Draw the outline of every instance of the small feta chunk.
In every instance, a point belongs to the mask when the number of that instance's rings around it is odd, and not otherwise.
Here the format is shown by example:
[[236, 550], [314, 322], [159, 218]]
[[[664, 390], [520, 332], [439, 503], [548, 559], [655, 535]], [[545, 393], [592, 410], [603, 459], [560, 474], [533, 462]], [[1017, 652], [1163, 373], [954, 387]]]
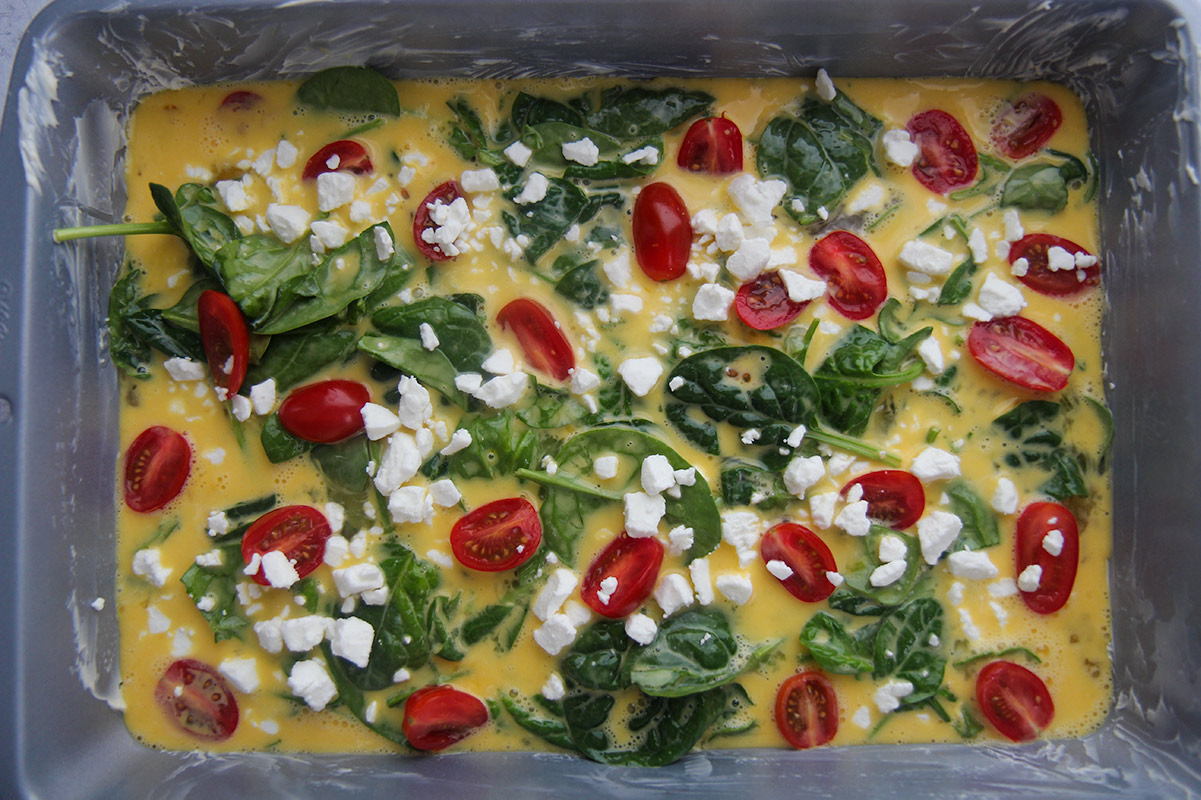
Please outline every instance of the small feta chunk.
[[783, 476], [784, 485], [788, 492], [798, 498], [803, 498], [808, 489], [827, 476], [825, 464], [820, 454], [808, 457], [797, 456], [793, 458], [786, 467]]
[[881, 138], [881, 142], [887, 160], [900, 167], [907, 168], [911, 166], [920, 151], [917, 144], [913, 142], [908, 131], [902, 128], [893, 128], [884, 132]]
[[514, 198], [514, 202], [519, 205], [526, 205], [541, 202], [545, 197], [549, 187], [549, 181], [546, 176], [538, 172], [533, 172], [527, 179], [520, 193]]
[[281, 621], [281, 630], [283, 642], [290, 652], [306, 652], [319, 645], [325, 638], [327, 618], [315, 615], [308, 615]]
[[405, 486], [395, 490], [389, 495], [388, 504], [388, 510], [393, 522], [398, 523], [418, 523], [431, 521], [434, 513], [433, 500], [426, 488], [421, 486]]
[[138, 551], [133, 555], [132, 570], [135, 575], [143, 577], [155, 586], [161, 588], [172, 573], [172, 569], [164, 567], [161, 563], [161, 554], [159, 550], [154, 548], [146, 548]]
[[664, 370], [662, 363], [655, 357], [628, 358], [618, 366], [617, 372], [630, 390], [638, 397], [644, 397], [651, 391], [661, 378]]
[[426, 322], [421, 322], [419, 328], [419, 336], [423, 349], [430, 351], [437, 349], [440, 343], [439, 338], [431, 325]]
[[827, 102], [833, 101], [837, 95], [837, 91], [833, 83], [825, 69], [819, 69], [815, 83], [816, 91], [820, 99]]
[[900, 707], [900, 701], [914, 692], [914, 686], [910, 681], [893, 679], [878, 688], [873, 697], [874, 702], [881, 713], [891, 713]]
[[326, 172], [318, 175], [317, 180], [318, 209], [323, 212], [329, 212], [348, 204], [354, 199], [355, 185], [355, 175], [345, 172]]
[[335, 620], [330, 645], [334, 655], [343, 658], [361, 668], [367, 668], [375, 634], [374, 628], [368, 621], [352, 616]]
[[694, 542], [695, 533], [693, 528], [681, 525], [673, 528], [668, 532], [669, 552], [673, 555], [680, 555], [692, 547]]
[[648, 145], [623, 155], [620, 160], [626, 164], [640, 163], [652, 166], [658, 164], [660, 159], [660, 152], [658, 148], [650, 145]]
[[250, 387], [249, 395], [254, 412], [261, 416], [270, 414], [275, 404], [276, 398], [276, 383], [274, 378], [269, 378]]
[[999, 574], [999, 570], [991, 561], [987, 553], [976, 551], [968, 551], [964, 550], [951, 553], [947, 559], [951, 572], [955, 577], [978, 580], [986, 580], [994, 578]]
[[857, 726], [866, 731], [871, 725], [871, 714], [870, 709], [866, 706], [860, 706], [852, 716], [851, 721]]
[[885, 563], [897, 560], [903, 560], [907, 557], [908, 549], [902, 539], [896, 535], [888, 534], [881, 537], [878, 548], [878, 556], [880, 561]]
[[1058, 557], [1062, 553], [1064, 545], [1064, 534], [1058, 529], [1052, 529], [1043, 537], [1042, 544], [1043, 549], [1052, 556]]
[[471, 193], [497, 191], [500, 187], [499, 179], [493, 168], [488, 167], [478, 170], [465, 170], [460, 177], [460, 187], [465, 192]]
[[503, 151], [504, 155], [513, 163], [519, 167], [526, 167], [533, 152], [534, 151], [518, 139], [508, 146]]
[[644, 492], [630, 492], [623, 495], [623, 505], [625, 528], [627, 533], [634, 538], [643, 538], [656, 535], [661, 521], [666, 512], [665, 499], [659, 495], [650, 495]]
[[1077, 268], [1075, 261], [1075, 255], [1064, 248], [1059, 246], [1053, 246], [1047, 249], [1047, 267], [1051, 272], [1062, 271], [1073, 271]]
[[978, 296], [978, 305], [994, 317], [1005, 317], [1017, 315], [1027, 304], [1022, 292], [1016, 287], [997, 277], [993, 274], [989, 273], [979, 291]]
[[618, 468], [618, 459], [616, 455], [600, 456], [594, 462], [594, 471], [597, 476], [603, 480], [613, 479], [617, 474]]
[[930, 446], [921, 451], [913, 460], [910, 471], [921, 481], [926, 482], [956, 477], [960, 476], [960, 460], [958, 456], [943, 450]]
[[554, 702], [562, 700], [566, 693], [565, 685], [561, 677], [558, 673], [552, 673], [541, 688], [540, 693], [544, 699]]
[[777, 273], [782, 280], [791, 301], [801, 303], [817, 299], [824, 295], [827, 287], [824, 281], [811, 279], [792, 270], [780, 269]]
[[180, 357], [174, 357], [164, 360], [164, 366], [172, 380], [179, 382], [185, 382], [203, 380], [208, 372], [204, 364]]
[[906, 242], [901, 249], [898, 259], [902, 265], [909, 269], [930, 275], [939, 276], [948, 274], [954, 266], [954, 255], [950, 252], [921, 240], [917, 239]]
[[280, 619], [274, 618], [254, 623], [253, 629], [258, 639], [260, 647], [269, 653], [276, 654], [281, 653], [284, 646], [282, 634], [282, 624]]
[[767, 571], [776, 578], [781, 581], [787, 580], [795, 573], [783, 560], [773, 559], [766, 562], [766, 567]]
[[608, 279], [616, 288], [624, 289], [628, 286], [632, 277], [632, 268], [628, 251], [623, 250], [615, 256], [604, 261], [601, 268]]
[[154, 605], [147, 606], [147, 632], [151, 634], [157, 634], [164, 633], [170, 629], [171, 624], [171, 620]]
[[717, 577], [715, 582], [717, 590], [725, 597], [736, 605], [743, 605], [749, 601], [753, 592], [753, 585], [749, 575], [734, 573], [727, 573]]
[[644, 491], [649, 495], [659, 494], [676, 485], [675, 472], [666, 456], [659, 454], [652, 454], [643, 460], [640, 473], [640, 481]]
[[323, 563], [332, 567], [339, 567], [345, 560], [349, 553], [349, 541], [343, 536], [335, 534], [326, 539], [323, 555]]
[[870, 575], [869, 580], [872, 586], [877, 588], [891, 585], [901, 578], [907, 568], [907, 562], [902, 559], [891, 561], [881, 565], [874, 569]]
[[577, 366], [571, 372], [570, 390], [573, 394], [582, 395], [594, 391], [600, 387], [600, 378], [596, 373], [584, 367]]
[[726, 269], [737, 279], [744, 282], [757, 277], [767, 266], [771, 257], [771, 250], [769, 240], [762, 238], [751, 238], [743, 241], [727, 260]]
[[486, 371], [498, 375], [506, 375], [517, 371], [517, 363], [512, 351], [506, 348], [498, 348], [483, 361], [481, 366]]
[[287, 205], [273, 203], [267, 206], [265, 218], [273, 234], [286, 244], [290, 244], [298, 239], [308, 231], [311, 218], [308, 212], [299, 206]]
[[565, 614], [554, 614], [533, 632], [533, 638], [540, 647], [550, 655], [555, 656], [575, 641], [577, 630]]
[[988, 246], [986, 238], [982, 230], [978, 227], [974, 227], [970, 234], [968, 242], [968, 247], [973, 259], [977, 265], [982, 264], [988, 259]]
[[322, 711], [337, 695], [337, 690], [323, 663], [315, 659], [295, 663], [287, 681], [290, 692], [294, 695], [303, 699], [308, 706], [315, 711]]
[[326, 220], [319, 220], [312, 223], [311, 228], [312, 233], [320, 242], [323, 248], [314, 252], [325, 252], [340, 248], [345, 242], [349, 232], [338, 223]]
[[452, 479], [446, 478], [432, 482], [429, 488], [429, 492], [432, 500], [435, 505], [446, 508], [456, 505], [461, 499], [461, 493], [454, 483]]
[[708, 283], [699, 287], [692, 304], [692, 315], [695, 320], [702, 321], [724, 321], [729, 319], [729, 313], [734, 301], [736, 293], [732, 290], [715, 283]]
[[580, 140], [571, 142], [564, 142], [561, 146], [562, 155], [565, 160], [574, 162], [586, 166], [594, 166], [599, 160], [599, 148], [590, 138], [586, 137]]
[[244, 185], [241, 180], [224, 180], [216, 182], [216, 189], [223, 203], [230, 212], [238, 212], [248, 210], [251, 204]]
[[825, 492], [808, 497], [811, 520], [816, 527], [821, 530], [829, 529], [833, 524], [836, 505], [840, 495], [836, 492]]
[[252, 413], [253, 407], [249, 398], [239, 394], [235, 394], [231, 400], [231, 411], [234, 418], [241, 422], [248, 420]]
[[787, 192], [787, 184], [783, 181], [776, 179], [761, 181], [756, 180], [753, 175], [743, 173], [733, 179], [727, 189], [728, 194], [743, 217], [750, 225], [761, 228], [772, 225], [772, 212]]
[[273, 588], [288, 588], [300, 579], [294, 566], [283, 551], [272, 550], [262, 555], [261, 565], [264, 577]]
[[688, 580], [681, 573], [668, 573], [660, 578], [653, 594], [655, 600], [662, 610], [664, 617], [669, 617], [680, 609], [690, 605], [694, 602], [693, 592]]
[[870, 531], [871, 523], [867, 515], [869, 506], [865, 499], [846, 504], [834, 519], [834, 525], [840, 528], [851, 536], [865, 536]]
[[636, 613], [626, 618], [624, 625], [624, 629], [628, 637], [639, 645], [646, 645], [653, 641], [657, 633], [658, 627], [653, 619], [641, 613]]
[[259, 678], [257, 673], [256, 660], [252, 658], [227, 658], [218, 665], [218, 673], [226, 678], [237, 691], [247, 694], [257, 691], [259, 684]]
[[1035, 564], [1031, 564], [1024, 569], [1019, 575], [1017, 581], [1018, 588], [1023, 592], [1030, 593], [1038, 590], [1041, 580], [1043, 571], [1041, 566]]
[[496, 377], [483, 384], [473, 395], [492, 408], [504, 408], [514, 404], [525, 394], [529, 381], [529, 374], [520, 371]]
[[710, 575], [709, 563], [707, 558], [698, 558], [688, 564], [689, 572], [694, 588], [697, 602], [702, 605], [710, 605], [715, 598]]
[[286, 140], [281, 139], [275, 147], [275, 164], [284, 170], [293, 166], [299, 153], [298, 148]]
[[345, 598], [362, 592], [382, 588], [385, 584], [385, 577], [379, 566], [369, 563], [361, 563], [344, 568], [332, 570], [332, 576], [340, 597]]
[[545, 622], [561, 608], [563, 604], [574, 591], [578, 584], [578, 580], [574, 573], [565, 568], [558, 568], [553, 571], [537, 597], [532, 607], [533, 612], [537, 618]]
[[440, 454], [446, 456], [452, 455], [470, 446], [473, 440], [470, 432], [465, 429], [459, 428], [454, 431], [451, 435], [449, 443], [440, 451]]
[[422, 464], [422, 457], [416, 440], [411, 434], [404, 432], [395, 432], [388, 437], [388, 442], [374, 478], [374, 485], [381, 494], [389, 495], [406, 483], [416, 475]]
[[366, 434], [369, 440], [376, 441], [392, 434], [400, 429], [400, 419], [386, 407], [370, 402], [360, 408], [360, 414], [363, 421]]
[[1001, 598], [1011, 596], [1017, 593], [1018, 589], [1015, 580], [1011, 578], [1003, 577], [988, 585], [988, 591], [990, 595], [995, 598]]
[[1019, 498], [1015, 484], [1009, 478], [1000, 477], [990, 503], [997, 512], [1004, 514], [1013, 514], [1017, 509]]
[[714, 235], [714, 241], [720, 251], [727, 252], [734, 252], [740, 247], [744, 240], [744, 233], [741, 221], [736, 214], [730, 213], [722, 217], [718, 222]]
[[917, 353], [926, 365], [928, 371], [934, 375], [941, 375], [945, 370], [945, 362], [944, 357], [937, 340], [932, 337], [927, 337], [921, 342], [917, 348]]
[[1009, 209], [1003, 214], [1004, 240], [1008, 242], [1015, 242], [1023, 238], [1025, 233], [1020, 217], [1019, 212], [1015, 209]]
[[924, 517], [917, 523], [917, 531], [923, 557], [927, 564], [932, 565], [936, 564], [941, 556], [946, 550], [958, 537], [962, 528], [962, 520], [956, 515], [947, 512], [935, 510]]

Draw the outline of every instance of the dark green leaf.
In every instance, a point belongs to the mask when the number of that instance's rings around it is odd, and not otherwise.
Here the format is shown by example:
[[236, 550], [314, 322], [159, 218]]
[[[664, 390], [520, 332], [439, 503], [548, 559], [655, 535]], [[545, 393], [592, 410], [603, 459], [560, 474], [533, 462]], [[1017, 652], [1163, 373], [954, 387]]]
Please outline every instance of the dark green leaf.
[[427, 351], [418, 339], [379, 335], [369, 333], [363, 335], [357, 342], [357, 349], [376, 359], [416, 378], [424, 385], [434, 389], [463, 409], [468, 407], [468, 396], [456, 387], [454, 381], [458, 372], [441, 348]]
[[937, 304], [941, 306], [956, 305], [967, 299], [971, 292], [972, 286], [971, 278], [976, 273], [977, 265], [973, 258], [969, 257], [959, 264], [947, 278], [942, 287]]
[[527, 705], [520, 704], [506, 693], [499, 694], [502, 704], [520, 727], [551, 744], [574, 752], [578, 752], [569, 735], [566, 724], [560, 719], [548, 718], [539, 716]]
[[1020, 654], [1027, 658], [1032, 664], [1042, 664], [1042, 659], [1026, 647], [1012, 647], [997, 651], [990, 651], [978, 654], [966, 659], [954, 662], [952, 666], [963, 669], [984, 660], [1004, 659], [1011, 655]]
[[459, 371], [480, 372], [482, 362], [492, 350], [492, 341], [480, 317], [464, 305], [442, 297], [431, 297], [403, 306], [385, 308], [372, 315], [372, 323], [383, 332], [419, 341], [421, 323], [428, 323], [440, 341], [437, 350]]
[[313, 443], [298, 438], [287, 432], [279, 421], [278, 414], [272, 414], [264, 422], [261, 434], [261, 442], [267, 456], [272, 463], [280, 463], [291, 459], [309, 451], [313, 447]]
[[605, 691], [616, 691], [628, 687], [630, 682], [626, 660], [632, 645], [629, 637], [625, 634], [623, 621], [618, 620], [603, 620], [593, 624], [583, 632], [563, 657], [562, 666], [564, 678], [583, 688]]
[[408, 740], [401, 729], [381, 720], [368, 722], [366, 716], [367, 702], [361, 690], [350, 678], [346, 670], [354, 667], [342, 659], [334, 656], [329, 641], [324, 641], [321, 646], [322, 652], [331, 678], [337, 690], [338, 701], [344, 706], [369, 729], [385, 739], [401, 746], [409, 746]]
[[1044, 466], [1049, 467], [1052, 472], [1052, 477], [1039, 488], [1056, 500], [1064, 500], [1070, 497], [1083, 497], [1088, 495], [1081, 468], [1075, 456], [1061, 449], [1050, 453], [1044, 462]]
[[943, 609], [939, 602], [930, 598], [918, 598], [900, 607], [881, 620], [874, 644], [874, 677], [879, 678], [891, 675], [898, 679], [910, 681], [914, 687], [913, 693], [904, 699], [904, 705], [912, 705], [933, 696], [941, 684], [945, 672], [946, 658], [938, 653], [931, 641], [938, 642], [942, 636]]
[[202, 363], [207, 361], [200, 337], [188, 330], [174, 326], [164, 319], [159, 309], [144, 309], [127, 314], [123, 320], [127, 330], [150, 346], [170, 357], [179, 357]]
[[967, 706], [961, 707], [961, 718], [958, 723], [954, 722], [951, 723], [952, 727], [962, 738], [967, 739], [973, 738], [984, 730], [984, 726], [976, 717]]
[[557, 440], [528, 429], [512, 412], [464, 418], [459, 425], [473, 435], [471, 445], [448, 458], [449, 473], [458, 478], [492, 478], [514, 474], [517, 469], [538, 467], [543, 457], [553, 452], [558, 446]]
[[782, 474], [748, 463], [735, 460], [729, 460], [723, 465], [720, 478], [723, 503], [727, 506], [754, 506], [762, 510], [770, 510], [784, 507], [794, 499], [784, 486]]
[[109, 351], [114, 363], [126, 374], [139, 379], [149, 379], [151, 353], [148, 345], [124, 324], [126, 316], [142, 308], [142, 297], [139, 284], [143, 271], [130, 269], [114, 283], [109, 295], [108, 314]]
[[[529, 241], [524, 250], [526, 259], [534, 265], [544, 254], [561, 241], [570, 227], [583, 220], [589, 208], [588, 199], [583, 190], [567, 180], [551, 177], [545, 197], [536, 203], [517, 206], [517, 213], [504, 212], [503, 217], [510, 234], [515, 238], [524, 235]], [[505, 194], [510, 201], [523, 192], [524, 186], [515, 186]]]
[[1013, 171], [1007, 179], [1002, 190], [1001, 207], [1014, 207], [1027, 210], [1057, 213], [1066, 207], [1068, 199], [1067, 181], [1059, 166], [1043, 163], [1035, 163], [1019, 167]]
[[931, 328], [924, 328], [895, 343], [864, 327], [856, 325], [838, 344], [814, 374], [814, 380], [819, 390], [822, 414], [825, 420], [836, 429], [855, 436], [863, 432], [885, 388], [910, 381], [925, 371], [924, 363], [912, 356], [918, 345], [932, 332]]
[[610, 294], [609, 290], [601, 280], [598, 271], [599, 261], [593, 260], [581, 264], [573, 268], [561, 277], [555, 285], [555, 292], [584, 308], [591, 310], [608, 301]]
[[167, 322], [195, 333], [199, 333], [198, 308], [198, 301], [200, 296], [204, 291], [213, 290], [222, 291], [221, 285], [215, 280], [205, 277], [191, 284], [178, 301], [172, 306], [162, 310], [162, 316]]
[[599, 107], [587, 114], [585, 121], [586, 126], [619, 139], [641, 139], [666, 133], [691, 118], [706, 115], [714, 101], [713, 97], [705, 92], [676, 89], [653, 90], [641, 87], [624, 89], [615, 87], [602, 93]]
[[891, 606], [879, 602], [873, 599], [844, 588], [839, 588], [829, 597], [827, 601], [831, 608], [856, 616], [880, 616], [891, 610]]
[[181, 575], [181, 582], [192, 601], [198, 603], [206, 596], [212, 597], [214, 604], [209, 610], [199, 610], [213, 632], [215, 641], [241, 637], [242, 632], [250, 623], [238, 610], [236, 586], [243, 566], [240, 538], [217, 546], [222, 555], [221, 566], [204, 567], [194, 563]]
[[304, 81], [297, 91], [297, 98], [299, 102], [319, 110], [363, 114], [377, 114], [395, 117], [400, 115], [399, 96], [393, 84], [380, 73], [369, 67], [342, 66], [322, 70]]
[[353, 351], [356, 337], [353, 330], [334, 328], [328, 325], [318, 324], [271, 337], [269, 345], [257, 363], [248, 370], [244, 384], [250, 386], [271, 378], [275, 379], [277, 392], [283, 392], [306, 381], [327, 365], [343, 360]]
[[574, 396], [567, 392], [535, 381], [533, 399], [516, 412], [519, 419], [531, 428], [540, 429], [550, 429], [559, 428], [575, 423], [587, 415], [588, 411]]
[[367, 491], [369, 483], [367, 468], [371, 459], [366, 436], [361, 435], [333, 444], [318, 444], [313, 446], [310, 455], [328, 486], [340, 492], [355, 495]]
[[995, 546], [1000, 543], [1000, 533], [995, 515], [985, 502], [967, 482], [958, 479], [947, 486], [946, 491], [950, 499], [950, 510], [964, 523], [959, 536], [950, 549], [954, 550], [965, 549], [977, 550]]
[[842, 624], [832, 616], [823, 612], [817, 612], [803, 627], [800, 636], [801, 643], [809, 652], [823, 669], [830, 673], [856, 675], [873, 670], [872, 650], [850, 634]]
[[1028, 433], [1037, 433], [1045, 430], [1046, 424], [1055, 420], [1058, 416], [1060, 409], [1059, 404], [1051, 401], [1033, 400], [1024, 402], [1008, 412], [996, 418], [993, 424], [999, 427], [1012, 438], [1020, 440], [1026, 437]]
[[549, 122], [559, 122], [579, 126], [583, 121], [580, 112], [556, 101], [519, 92], [513, 101], [510, 112], [510, 124], [515, 131], [522, 131], [529, 127]]
[[150, 190], [155, 204], [188, 245], [199, 261], [210, 271], [216, 269], [216, 253], [230, 242], [240, 238], [241, 234], [233, 220], [216, 209], [217, 197], [211, 188], [195, 184], [183, 184], [173, 196], [165, 186], [151, 183]]
[[[862, 539], [864, 554], [864, 562], [852, 571], [844, 571], [845, 583], [847, 588], [886, 606], [896, 606], [908, 598], [915, 585], [921, 568], [922, 560], [919, 541], [916, 537], [874, 524], [869, 534]], [[907, 568], [901, 577], [891, 584], [881, 587], [871, 586], [870, 575], [878, 567], [882, 565], [878, 556], [880, 539], [887, 535], [895, 536], [905, 544], [907, 552], [906, 558]]]

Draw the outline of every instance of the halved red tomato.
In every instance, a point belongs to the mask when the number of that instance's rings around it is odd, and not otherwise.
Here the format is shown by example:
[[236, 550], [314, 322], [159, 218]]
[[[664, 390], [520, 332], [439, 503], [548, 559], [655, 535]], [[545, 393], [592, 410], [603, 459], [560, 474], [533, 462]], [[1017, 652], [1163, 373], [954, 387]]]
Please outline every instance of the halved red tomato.
[[868, 516], [900, 531], [915, 524], [922, 515], [925, 505], [924, 489], [920, 480], [909, 472], [902, 470], [881, 470], [861, 475], [848, 482], [841, 490], [842, 497], [846, 497], [852, 486], [861, 486], [863, 491], [862, 499], [868, 502]]
[[1000, 113], [992, 129], [992, 139], [1000, 151], [1011, 159], [1020, 159], [1032, 155], [1045, 145], [1062, 124], [1062, 113], [1054, 100], [1040, 93], [1031, 92], [1005, 107]]
[[[581, 589], [581, 597], [588, 606], [604, 617], [619, 618], [627, 616], [643, 604], [652, 593], [664, 555], [663, 545], [655, 537], [633, 538], [623, 531], [594, 559], [585, 575]], [[608, 578], [615, 578], [618, 586], [608, 597], [607, 602], [602, 602], [598, 594], [601, 590], [601, 582]]]
[[680, 168], [695, 172], [714, 174], [727, 174], [743, 171], [743, 143], [741, 131], [735, 123], [722, 116], [699, 119], [688, 129], [680, 148], [677, 161]]
[[443, 252], [439, 245], [426, 241], [422, 235], [427, 229], [432, 231], [438, 227], [431, 217], [431, 209], [439, 200], [444, 205], [450, 205], [457, 199], [464, 196], [457, 182], [451, 180], [437, 186], [422, 200], [415, 213], [413, 228], [413, 235], [416, 247], [427, 258], [434, 261], [447, 261], [454, 257]]
[[[1091, 255], [1086, 249], [1069, 240], [1049, 234], [1036, 233], [1025, 236], [1012, 244], [1009, 251], [1008, 260], [1011, 265], [1020, 258], [1025, 258], [1029, 265], [1024, 275], [1017, 276], [1021, 282], [1038, 292], [1052, 296], [1062, 296], [1075, 294], [1100, 283], [1100, 264], [1087, 267], [1050, 271], [1048, 251], [1052, 247], [1060, 247], [1074, 256], [1079, 253]], [[1082, 271], [1083, 281], [1079, 278]]]
[[939, 194], [945, 194], [953, 189], [971, 184], [975, 178], [978, 168], [978, 155], [970, 136], [953, 116], [944, 111], [935, 109], [920, 113], [911, 118], [907, 126], [912, 139], [918, 145], [919, 153], [912, 166], [915, 178], [928, 189]]
[[139, 512], [150, 512], [163, 507], [179, 494], [190, 472], [191, 448], [184, 436], [164, 426], [152, 426], [141, 433], [126, 450], [123, 489], [125, 502], [133, 510]]
[[282, 402], [278, 411], [279, 421], [287, 432], [306, 441], [321, 443], [332, 443], [341, 441], [360, 432], [363, 428], [361, 409], [370, 399], [369, 389], [360, 382], [341, 379], [333, 379], [310, 384], [293, 390]]
[[1037, 739], [1041, 731], [1049, 725], [1054, 715], [1054, 706], [1051, 696], [1044, 683], [1036, 674], [1017, 664], [1005, 661], [994, 661], [982, 668], [977, 677], [976, 686], [977, 702], [990, 724], [1004, 736], [1015, 742], [1031, 741]]
[[738, 316], [743, 323], [756, 330], [768, 330], [780, 327], [794, 320], [809, 303], [792, 301], [783, 280], [777, 271], [763, 272], [757, 277], [742, 284], [735, 295], [734, 307]]
[[820, 239], [810, 251], [809, 264], [814, 273], [825, 280], [829, 287], [829, 304], [847, 319], [862, 320], [872, 315], [887, 298], [887, 280], [882, 264], [870, 246], [857, 236], [847, 231], [835, 231]]
[[538, 512], [529, 501], [521, 497], [513, 497], [494, 501], [470, 511], [455, 523], [450, 534], [450, 542], [455, 558], [466, 567], [479, 571], [494, 572], [514, 569], [529, 559], [541, 543], [542, 530]]
[[[242, 541], [242, 553], [245, 564], [250, 564], [256, 552], [260, 557], [271, 551], [280, 551], [290, 560], [300, 578], [304, 578], [323, 563], [325, 545], [332, 532], [327, 519], [320, 511], [309, 506], [296, 505], [279, 508], [266, 513], [248, 527]], [[270, 585], [261, 567], [252, 578], [261, 585]]]
[[487, 723], [489, 718], [485, 705], [478, 698], [446, 684], [426, 686], [416, 691], [406, 699], [402, 729], [410, 744], [415, 748], [427, 752], [440, 751], [465, 738]]
[[306, 181], [315, 180], [321, 174], [331, 172], [349, 172], [359, 176], [373, 173], [373, 167], [368, 150], [363, 144], [352, 140], [338, 140], [324, 146], [309, 158], [302, 173], [302, 179]]
[[249, 331], [242, 313], [234, 301], [227, 295], [214, 290], [205, 290], [198, 300], [198, 320], [202, 342], [215, 386], [225, 390], [227, 398], [237, 394], [241, 387], [247, 371], [249, 359]]
[[524, 297], [509, 302], [497, 315], [497, 321], [502, 330], [512, 330], [516, 336], [527, 361], [534, 368], [561, 381], [567, 379], [575, 365], [574, 352], [569, 342], [549, 310], [536, 301]]
[[676, 190], [666, 183], [658, 182], [645, 186], [636, 199], [632, 215], [632, 232], [636, 259], [641, 269], [651, 280], [664, 281], [676, 279], [685, 272], [692, 243], [691, 220], [684, 202]]
[[1019, 316], [1014, 316], [975, 322], [968, 338], [969, 352], [981, 366], [1002, 378], [1029, 389], [1046, 392], [1062, 390], [1066, 385], [1075, 366], [1074, 355], [1066, 344], [1037, 323]]
[[765, 564], [774, 560], [784, 562], [792, 571], [792, 575], [779, 581], [794, 597], [805, 602], [820, 602], [830, 596], [836, 588], [825, 574], [837, 570], [836, 562], [829, 548], [814, 532], [799, 524], [791, 522], [781, 522], [770, 529], [761, 540], [761, 556]]
[[793, 675], [784, 682], [777, 695], [775, 707], [775, 718], [778, 729], [789, 744], [798, 749], [805, 749], [826, 744], [832, 740], [837, 733], [839, 722], [839, 708], [837, 696], [832, 685], [823, 673], [815, 669]]
[[260, 104], [263, 100], [262, 96], [255, 92], [246, 90], [238, 90], [229, 93], [223, 99], [219, 105], [220, 110], [240, 112], [252, 110]]
[[239, 711], [233, 692], [223, 678], [209, 665], [194, 659], [180, 659], [171, 664], [160, 679], [155, 690], [155, 700], [181, 730], [199, 739], [210, 741], [221, 741], [229, 738], [236, 730], [239, 719]]
[[[1079, 537], [1077, 521], [1071, 511], [1062, 505], [1050, 502], [1036, 502], [1026, 507], [1018, 519], [1016, 529], [1016, 574], [1020, 575], [1028, 566], [1037, 565], [1043, 570], [1038, 588], [1032, 592], [1020, 592], [1024, 602], [1033, 611], [1040, 614], [1050, 614], [1063, 607], [1071, 594], [1078, 566], [1079, 548]], [[1059, 555], [1053, 555], [1042, 546], [1046, 537], [1052, 530], [1058, 530], [1062, 536], [1063, 544]]]

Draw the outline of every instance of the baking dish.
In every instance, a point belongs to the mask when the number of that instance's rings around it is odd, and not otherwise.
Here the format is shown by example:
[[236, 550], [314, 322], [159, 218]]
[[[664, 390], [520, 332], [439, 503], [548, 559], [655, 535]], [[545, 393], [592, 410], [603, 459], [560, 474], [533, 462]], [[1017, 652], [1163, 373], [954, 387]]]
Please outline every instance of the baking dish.
[[[1, 488], [9, 554], [0, 583], [1, 633], [11, 643], [1, 686], [13, 700], [1, 711], [9, 745], [2, 757], [4, 794], [56, 797], [322, 796], [331, 793], [452, 795], [470, 791], [639, 797], [685, 788], [699, 796], [871, 793], [875, 795], [1177, 795], [1201, 792], [1201, 638], [1201, 602], [1188, 565], [1201, 561], [1201, 544], [1191, 530], [1201, 505], [1179, 478], [1195, 471], [1201, 365], [1193, 346], [1199, 325], [1190, 305], [1200, 298], [1197, 153], [1197, 58], [1192, 33], [1199, 10], [1163, 2], [990, 3], [970, 9], [956, 2], [901, 2], [883, 8], [868, 0], [823, 4], [807, 2], [614, 2], [584, 6], [571, 2], [235, 3], [138, 2], [111, 8], [95, 2], [59, 0], [35, 20], [18, 53], [0, 144], [9, 168], [9, 201], [0, 228], [14, 255], [0, 269], [0, 395], [9, 402], [8, 420], [0, 423]], [[119, 220], [124, 206], [122, 125], [137, 96], [184, 84], [296, 76], [331, 65], [365, 63], [393, 77], [571, 75], [812, 75], [820, 65], [836, 76], [965, 76], [1050, 79], [1069, 84], [1086, 101], [1101, 169], [1101, 231], [1110, 308], [1104, 325], [1111, 403], [1117, 422], [1112, 599], [1116, 702], [1107, 723], [1084, 741], [1041, 743], [1024, 747], [900, 746], [787, 751], [709, 751], [658, 771], [609, 768], [555, 755], [465, 754], [433, 759], [368, 756], [208, 756], [150, 751], [132, 739], [110, 703], [117, 703], [112, 466], [116, 459], [116, 375], [104, 358], [105, 299], [121, 257], [118, 240], [52, 247], [48, 231], [58, 225]], [[109, 599], [108, 614], [88, 608], [97, 595]]]

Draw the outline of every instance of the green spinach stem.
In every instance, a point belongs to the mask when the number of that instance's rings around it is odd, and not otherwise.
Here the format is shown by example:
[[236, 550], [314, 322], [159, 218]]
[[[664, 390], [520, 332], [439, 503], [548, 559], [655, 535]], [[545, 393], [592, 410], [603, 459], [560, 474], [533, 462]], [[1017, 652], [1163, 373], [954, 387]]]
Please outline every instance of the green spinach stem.
[[152, 234], [175, 234], [175, 228], [168, 220], [154, 222], [110, 224], [100, 225], [60, 228], [53, 230], [53, 239], [57, 243], [87, 238], [106, 236]]

